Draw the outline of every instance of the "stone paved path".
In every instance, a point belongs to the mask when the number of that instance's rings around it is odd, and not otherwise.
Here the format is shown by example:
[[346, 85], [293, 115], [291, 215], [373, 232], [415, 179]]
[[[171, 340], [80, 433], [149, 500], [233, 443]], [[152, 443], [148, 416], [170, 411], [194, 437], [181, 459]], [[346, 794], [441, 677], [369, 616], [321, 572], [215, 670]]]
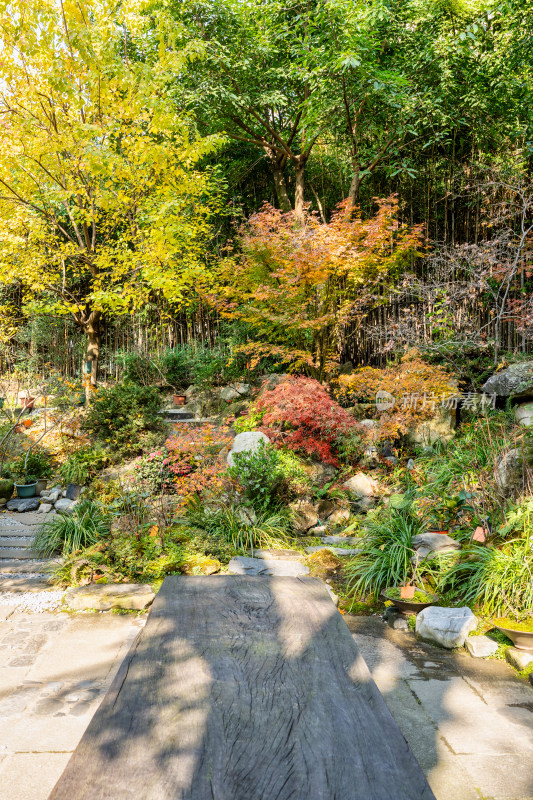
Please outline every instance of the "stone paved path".
[[[506, 663], [473, 659], [467, 654], [457, 654], [415, 641], [412, 635], [389, 629], [378, 617], [347, 617], [346, 621], [386, 701], [429, 780], [437, 800], [533, 800], [533, 687], [517, 678]], [[107, 614], [22, 613], [0, 606], [0, 800], [46, 800], [88, 724], [119, 665], [143, 624], [145, 616]]]
[[455, 653], [416, 641], [413, 634], [392, 630], [377, 617], [351, 617], [347, 615], [345, 619], [391, 712], [402, 730], [428, 779], [437, 800], [533, 800], [533, 687], [517, 677], [505, 662], [474, 659], [466, 653]]
[[0, 800], [46, 800], [87, 726], [109, 685], [118, 666], [145, 620], [134, 615], [45, 613], [37, 614], [14, 612], [0, 623]]

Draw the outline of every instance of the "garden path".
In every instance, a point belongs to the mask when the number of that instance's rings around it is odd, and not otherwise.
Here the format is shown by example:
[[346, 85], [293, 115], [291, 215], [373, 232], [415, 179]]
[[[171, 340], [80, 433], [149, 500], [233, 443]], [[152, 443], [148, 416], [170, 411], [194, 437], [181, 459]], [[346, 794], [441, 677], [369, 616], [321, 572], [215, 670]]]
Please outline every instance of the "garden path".
[[[533, 688], [518, 678], [505, 662], [476, 660], [466, 654], [447, 651], [415, 640], [413, 635], [392, 630], [377, 617], [354, 617], [347, 614], [344, 618], [386, 702], [418, 760], [438, 800], [533, 800]], [[145, 618], [134, 614], [90, 613], [68, 614], [56, 612], [25, 613], [0, 605], [0, 800], [46, 800], [88, 725]]]
[[467, 652], [448, 651], [416, 640], [414, 634], [393, 630], [378, 617], [358, 617], [345, 615], [345, 619], [386, 702], [428, 779], [437, 800], [533, 800], [533, 686], [518, 677], [504, 661], [473, 659]]

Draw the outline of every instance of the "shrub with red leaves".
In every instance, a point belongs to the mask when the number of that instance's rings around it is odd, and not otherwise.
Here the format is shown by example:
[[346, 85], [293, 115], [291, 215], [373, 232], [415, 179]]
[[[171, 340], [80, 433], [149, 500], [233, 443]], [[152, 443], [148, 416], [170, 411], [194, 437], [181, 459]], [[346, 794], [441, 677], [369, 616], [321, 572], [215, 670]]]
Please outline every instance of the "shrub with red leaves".
[[308, 378], [301, 377], [290, 379], [263, 393], [254, 405], [254, 411], [262, 414], [261, 429], [277, 446], [284, 446], [302, 455], [306, 455], [338, 467], [338, 456], [337, 449], [343, 437], [364, 435], [363, 429], [346, 410], [335, 401], [318, 381]]

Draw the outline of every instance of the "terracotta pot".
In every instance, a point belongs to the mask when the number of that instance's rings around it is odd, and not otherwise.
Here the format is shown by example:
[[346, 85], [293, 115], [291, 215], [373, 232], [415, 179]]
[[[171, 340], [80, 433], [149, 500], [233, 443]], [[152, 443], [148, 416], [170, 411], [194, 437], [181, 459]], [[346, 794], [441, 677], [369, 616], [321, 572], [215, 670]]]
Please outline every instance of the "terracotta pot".
[[36, 487], [36, 494], [40, 494], [41, 491], [45, 491], [47, 487], [48, 481], [47, 479], [38, 479]]
[[443, 535], [447, 535], [449, 534], [449, 530], [447, 529], [430, 529], [426, 532], [430, 533], [434, 533]]
[[182, 406], [186, 404], [186, 396], [184, 395], [174, 395], [173, 401], [175, 406]]
[[400, 598], [409, 600], [414, 597], [415, 590], [415, 586], [408, 585], [400, 587]]
[[32, 410], [34, 406], [34, 402], [35, 398], [31, 397], [23, 397], [25, 398], [21, 398], [22, 408], [25, 409]]

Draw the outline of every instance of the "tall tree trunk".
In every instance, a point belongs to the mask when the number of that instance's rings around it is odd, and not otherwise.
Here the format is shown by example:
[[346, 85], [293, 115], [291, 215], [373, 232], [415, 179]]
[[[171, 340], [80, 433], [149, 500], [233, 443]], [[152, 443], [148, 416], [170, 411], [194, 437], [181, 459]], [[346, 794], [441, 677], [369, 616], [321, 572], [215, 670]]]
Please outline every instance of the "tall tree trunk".
[[302, 225], [304, 222], [304, 214], [305, 208], [304, 203], [305, 171], [306, 161], [300, 158], [295, 164], [296, 181], [295, 196], [295, 203], [294, 208], [296, 220]]
[[100, 351], [101, 331], [101, 311], [92, 311], [89, 315], [84, 327], [87, 338], [86, 360], [90, 365], [90, 384], [92, 388], [96, 388], [98, 379], [98, 371]]
[[273, 167], [273, 177], [279, 208], [285, 213], [290, 212], [292, 208], [286, 185], [284, 170]]
[[359, 197], [359, 190], [361, 181], [360, 172], [360, 167], [358, 163], [354, 162], [353, 167], [353, 174], [349, 191], [348, 198], [352, 207], [356, 205], [358, 201]]

